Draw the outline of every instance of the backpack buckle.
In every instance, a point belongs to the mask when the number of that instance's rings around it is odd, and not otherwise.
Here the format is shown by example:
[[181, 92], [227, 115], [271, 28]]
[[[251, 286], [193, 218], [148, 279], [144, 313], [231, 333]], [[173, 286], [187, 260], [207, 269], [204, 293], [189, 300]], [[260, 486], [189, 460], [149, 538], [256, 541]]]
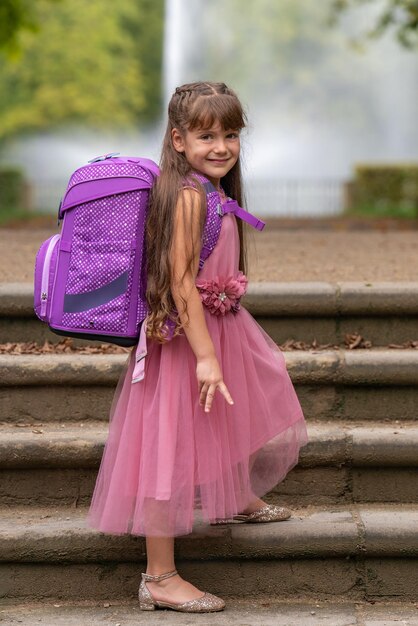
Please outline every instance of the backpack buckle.
[[224, 214], [222, 204], [217, 204], [216, 211], [217, 213], [221, 218]]

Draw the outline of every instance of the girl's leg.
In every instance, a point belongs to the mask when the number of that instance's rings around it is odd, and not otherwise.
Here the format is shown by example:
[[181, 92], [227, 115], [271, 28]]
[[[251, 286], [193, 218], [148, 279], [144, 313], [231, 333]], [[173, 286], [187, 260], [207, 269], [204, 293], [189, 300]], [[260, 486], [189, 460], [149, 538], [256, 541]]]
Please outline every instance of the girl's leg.
[[[245, 514], [250, 514], [256, 511], [265, 508], [266, 502], [259, 498], [253, 493], [253, 496], [244, 510], [239, 512]], [[249, 472], [251, 472], [253, 466], [257, 459], [258, 455], [261, 452], [258, 450], [249, 456]], [[285, 509], [287, 507], [281, 507]]]
[[[204, 596], [204, 592], [200, 590], [190, 583], [182, 579], [179, 574], [158, 582], [145, 582], [146, 585], [154, 599], [174, 603], [181, 603]], [[153, 575], [158, 575], [169, 572], [176, 569], [174, 559], [174, 537], [146, 537], [147, 563], [146, 573]]]
[[257, 510], [261, 509], [262, 508], [266, 505], [265, 501], [264, 501], [256, 496], [254, 496], [254, 498], [249, 504], [241, 513], [246, 514], [250, 514]]
[[[247, 507], [240, 512], [248, 515], [249, 514], [264, 507], [266, 503], [262, 499], [258, 498], [254, 493], [253, 498], [249, 503]], [[250, 473], [259, 452], [260, 451], [256, 450], [249, 458], [249, 469]]]
[[175, 569], [174, 554], [174, 537], [146, 537], [147, 563], [146, 573], [153, 575], [159, 575], [171, 571]]

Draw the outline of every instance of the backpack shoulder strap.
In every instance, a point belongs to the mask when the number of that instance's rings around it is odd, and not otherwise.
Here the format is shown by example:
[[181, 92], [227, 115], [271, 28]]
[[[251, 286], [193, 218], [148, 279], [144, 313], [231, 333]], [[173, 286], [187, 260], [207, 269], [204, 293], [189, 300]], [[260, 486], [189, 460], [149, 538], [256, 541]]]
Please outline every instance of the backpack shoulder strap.
[[203, 240], [199, 262], [199, 271], [202, 269], [205, 262], [212, 252], [215, 247], [219, 237], [221, 229], [223, 215], [231, 212], [241, 219], [260, 231], [265, 227], [265, 222], [259, 219], [247, 211], [240, 207], [236, 201], [229, 198], [224, 203], [218, 191], [212, 183], [202, 175], [194, 173], [194, 175], [202, 184], [206, 193], [207, 203], [207, 212], [204, 229]]
[[220, 194], [212, 183], [206, 179], [201, 181], [206, 193], [207, 210], [204, 228], [202, 248], [201, 249], [199, 263], [199, 271], [202, 269], [205, 262], [212, 252], [219, 238], [222, 224], [222, 202]]

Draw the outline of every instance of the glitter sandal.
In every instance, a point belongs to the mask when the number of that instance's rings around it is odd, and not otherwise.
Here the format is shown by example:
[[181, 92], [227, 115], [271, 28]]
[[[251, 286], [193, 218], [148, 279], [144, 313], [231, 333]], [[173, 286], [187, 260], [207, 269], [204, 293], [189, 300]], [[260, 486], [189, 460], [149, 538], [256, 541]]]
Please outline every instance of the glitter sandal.
[[292, 514], [290, 510], [284, 507], [280, 507], [276, 505], [267, 504], [263, 507], [249, 514], [238, 514], [233, 516], [232, 518], [218, 519], [210, 523], [212, 525], [232, 523], [236, 521], [243, 523], [265, 523], [270, 522], [283, 521], [291, 517]]
[[225, 608], [225, 602], [220, 598], [212, 594], [205, 592], [203, 596], [181, 603], [176, 604], [157, 600], [155, 601], [145, 583], [146, 581], [155, 582], [168, 578], [177, 574], [177, 569], [173, 571], [159, 575], [152, 575], [145, 573], [141, 574], [142, 578], [138, 593], [139, 602], [140, 606], [140, 610], [154, 610], [157, 608], [169, 608], [177, 611], [194, 613], [219, 611]]

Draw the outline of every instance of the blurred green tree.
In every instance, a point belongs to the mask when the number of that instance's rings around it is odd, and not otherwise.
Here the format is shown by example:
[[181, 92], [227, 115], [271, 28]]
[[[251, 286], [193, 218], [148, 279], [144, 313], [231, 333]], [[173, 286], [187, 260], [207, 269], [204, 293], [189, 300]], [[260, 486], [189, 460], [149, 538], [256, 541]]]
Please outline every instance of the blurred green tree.
[[[0, 7], [0, 49], [12, 58], [18, 55], [21, 50], [19, 40], [21, 32], [26, 30], [33, 32], [39, 31], [40, 25], [35, 8], [35, 3], [28, 0], [1, 0]], [[49, 0], [49, 2], [59, 2], [62, 0]]]
[[[3, 32], [0, 38], [4, 48], [11, 44], [19, 33], [20, 55], [16, 58], [4, 60], [0, 68], [0, 141], [12, 136], [34, 130], [50, 129], [71, 123], [79, 123], [98, 128], [123, 128], [158, 117], [162, 105], [161, 84], [162, 47], [164, 0], [88, 0], [63, 1], [52, 6], [48, 0], [37, 0], [30, 3], [23, 0], [2, 0], [0, 17], [7, 16], [15, 35], [9, 37]], [[7, 22], [1, 21], [2, 31], [7, 30]]]
[[404, 47], [410, 49], [418, 49], [418, 4], [417, 0], [333, 0], [331, 7], [329, 22], [330, 26], [335, 26], [341, 16], [351, 9], [363, 7], [366, 5], [374, 6], [377, 10], [374, 26], [358, 37], [353, 40], [354, 44], [359, 45], [367, 39], [375, 39], [381, 36], [386, 32], [392, 29], [398, 42]]

